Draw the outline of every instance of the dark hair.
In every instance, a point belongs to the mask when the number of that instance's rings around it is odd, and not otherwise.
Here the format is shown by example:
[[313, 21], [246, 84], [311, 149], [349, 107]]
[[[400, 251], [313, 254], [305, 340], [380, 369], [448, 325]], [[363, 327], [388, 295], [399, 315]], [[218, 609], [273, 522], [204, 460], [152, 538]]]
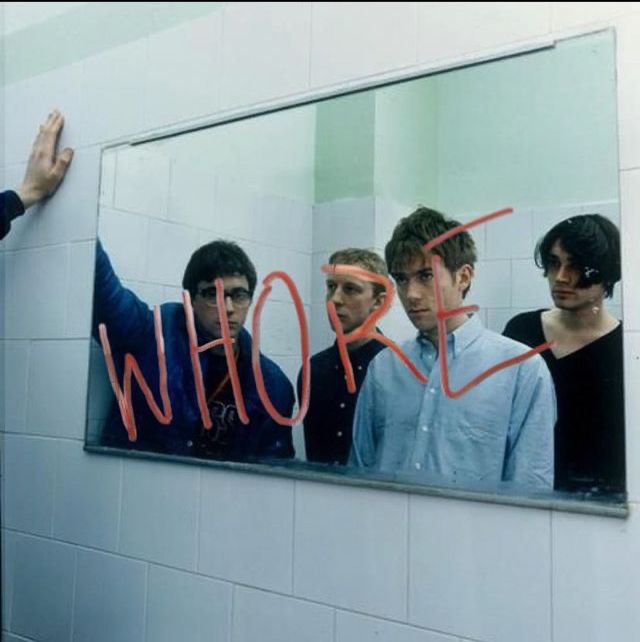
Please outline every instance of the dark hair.
[[255, 267], [243, 249], [234, 242], [222, 240], [216, 240], [200, 247], [192, 255], [185, 269], [182, 283], [182, 287], [190, 292], [191, 296], [195, 297], [197, 293], [197, 286], [200, 281], [212, 281], [219, 277], [239, 275], [247, 278], [249, 290], [252, 296], [256, 286], [257, 278]]
[[586, 214], [569, 218], [555, 225], [538, 243], [535, 250], [535, 261], [537, 266], [544, 270], [544, 275], [547, 275], [551, 259], [550, 252], [557, 240], [566, 253], [570, 255], [572, 264], [580, 271], [580, 279], [576, 287], [585, 288], [602, 283], [606, 297], [612, 297], [614, 285], [621, 278], [620, 255], [620, 241], [618, 229], [610, 220], [598, 214]]
[[[413, 257], [422, 256], [422, 249], [425, 243], [450, 230], [460, 225], [457, 221], [446, 218], [442, 213], [420, 205], [411, 215], [400, 220], [393, 232], [392, 237], [385, 247], [385, 257], [389, 271], [394, 272]], [[470, 234], [465, 230], [447, 239], [433, 248], [432, 252], [442, 258], [446, 268], [453, 273], [465, 264], [474, 265], [476, 260], [475, 244]]]
[[[384, 261], [377, 253], [367, 249], [357, 248], [345, 248], [334, 252], [329, 258], [329, 264], [333, 265], [337, 264], [354, 265], [370, 271], [370, 272], [388, 277], [388, 273], [386, 265]], [[372, 282], [373, 291], [376, 296], [385, 291], [384, 286], [378, 283]]]

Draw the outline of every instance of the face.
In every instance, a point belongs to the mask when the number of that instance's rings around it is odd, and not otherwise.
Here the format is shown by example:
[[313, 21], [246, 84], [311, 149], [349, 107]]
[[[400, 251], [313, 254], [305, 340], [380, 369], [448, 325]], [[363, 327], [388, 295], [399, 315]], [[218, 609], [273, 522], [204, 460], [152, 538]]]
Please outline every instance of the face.
[[348, 333], [360, 327], [371, 313], [381, 305], [384, 297], [384, 293], [374, 294], [373, 284], [348, 275], [330, 274], [326, 280], [326, 299], [333, 302], [344, 333]]
[[572, 264], [572, 257], [562, 247], [559, 241], [555, 241], [550, 251], [547, 275], [552, 298], [557, 308], [565, 310], [575, 311], [599, 305], [604, 297], [604, 288], [602, 284], [594, 284], [586, 288], [577, 288], [581, 275], [580, 270]]
[[[225, 308], [227, 315], [231, 337], [236, 339], [246, 319], [252, 298], [247, 297], [249, 291], [247, 277], [236, 275], [222, 277], [225, 295]], [[197, 293], [192, 302], [194, 313], [198, 326], [207, 336], [211, 340], [221, 338], [222, 334], [219, 311], [216, 305], [212, 305], [215, 301], [215, 281], [199, 281], [197, 288]]]
[[[399, 298], [409, 318], [415, 327], [423, 334], [433, 337], [437, 334], [437, 311], [435, 295], [435, 282], [431, 265], [431, 254], [426, 258], [417, 256], [409, 260], [402, 269], [394, 270], [392, 274], [396, 283]], [[470, 285], [473, 274], [473, 268], [469, 265], [462, 266], [453, 274], [441, 263], [441, 268], [439, 272], [439, 281], [445, 308], [449, 309], [461, 306], [463, 301], [463, 293]]]

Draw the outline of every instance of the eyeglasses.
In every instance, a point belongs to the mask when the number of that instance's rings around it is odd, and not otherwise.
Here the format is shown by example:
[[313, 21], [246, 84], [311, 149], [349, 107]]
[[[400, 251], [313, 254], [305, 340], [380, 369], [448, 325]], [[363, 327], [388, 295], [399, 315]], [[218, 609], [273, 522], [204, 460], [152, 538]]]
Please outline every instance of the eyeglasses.
[[[230, 290], [224, 290], [224, 299], [231, 298], [233, 305], [239, 308], [245, 308], [250, 304], [252, 297], [250, 292], [246, 289], [242, 287], [238, 287]], [[217, 308], [216, 289], [214, 285], [198, 290], [197, 294], [202, 297], [206, 305]]]

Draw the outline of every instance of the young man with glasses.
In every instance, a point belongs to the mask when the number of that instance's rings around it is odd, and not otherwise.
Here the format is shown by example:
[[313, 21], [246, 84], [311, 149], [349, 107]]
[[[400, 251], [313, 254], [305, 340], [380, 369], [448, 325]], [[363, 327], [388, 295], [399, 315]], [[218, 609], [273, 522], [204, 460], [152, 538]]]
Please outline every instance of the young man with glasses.
[[[219, 345], [199, 353], [207, 409], [213, 425], [208, 429], [204, 427], [197, 397], [188, 327], [183, 304], [167, 303], [160, 306], [166, 358], [168, 392], [172, 409], [172, 420], [167, 426], [156, 421], [138, 386], [133, 385], [133, 405], [137, 429], [137, 440], [130, 443], [119, 409], [115, 404], [103, 434], [102, 444], [181, 455], [231, 460], [251, 460], [259, 458], [294, 457], [291, 428], [277, 424], [268, 414], [258, 396], [251, 361], [252, 340], [244, 326], [257, 281], [255, 268], [246, 253], [233, 242], [218, 240], [196, 249], [186, 267], [182, 284], [191, 296], [198, 346], [223, 337], [222, 322], [216, 299], [215, 279], [219, 278], [223, 281], [225, 309], [239, 381], [249, 421], [246, 425], [240, 421], [224, 346]], [[134, 293], [122, 286], [100, 242], [98, 242], [94, 302], [94, 336], [98, 337], [98, 324], [105, 323], [111, 348], [121, 359], [126, 352], [133, 354], [156, 399], [160, 398], [160, 381], [153, 313]], [[259, 356], [267, 391], [274, 406], [283, 416], [291, 416], [294, 400], [292, 385], [278, 366], [263, 355]]]
[[[354, 424], [354, 439], [350, 463], [393, 473], [418, 474], [435, 483], [493, 486], [504, 481], [529, 489], [551, 489], [553, 482], [553, 428], [555, 420], [555, 402], [551, 378], [542, 358], [537, 355], [495, 372], [455, 399], [445, 394], [440, 368], [443, 357], [439, 352], [437, 309], [432, 255], [440, 257], [440, 291], [445, 309], [459, 308], [471, 285], [476, 257], [474, 241], [466, 230], [445, 240], [425, 254], [423, 245], [460, 225], [436, 211], [421, 207], [400, 221], [385, 249], [385, 257], [405, 311], [419, 335], [401, 346], [405, 353], [429, 381], [425, 384], [419, 381], [392, 350], [383, 350], [371, 363], [358, 399]], [[483, 328], [478, 317], [461, 311], [446, 319], [445, 346], [449, 385], [455, 392], [499, 362], [519, 357], [529, 350], [526, 346]]]

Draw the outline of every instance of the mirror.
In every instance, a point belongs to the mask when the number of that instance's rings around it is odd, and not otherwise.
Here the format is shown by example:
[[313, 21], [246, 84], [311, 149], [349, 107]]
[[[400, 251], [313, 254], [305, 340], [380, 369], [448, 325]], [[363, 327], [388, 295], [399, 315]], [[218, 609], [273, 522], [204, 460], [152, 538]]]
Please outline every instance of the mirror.
[[[474, 318], [498, 334], [519, 313], [553, 307], [548, 283], [532, 259], [537, 240], [558, 222], [587, 213], [598, 213], [619, 225], [614, 45], [611, 31], [560, 42], [552, 48], [327, 99], [135, 145], [103, 150], [98, 234], [115, 273], [148, 307], [174, 302], [172, 315], [162, 317], [173, 416], [186, 404], [196, 431], [202, 431], [192, 360], [188, 358], [187, 323], [182, 298], [182, 277], [193, 251], [216, 238], [234, 241], [245, 251], [257, 269], [258, 283], [243, 326], [250, 331], [264, 277], [274, 271], [285, 271], [294, 282], [308, 321], [311, 355], [327, 349], [336, 338], [327, 319], [325, 274], [320, 270], [334, 250], [349, 247], [369, 248], [382, 255], [398, 221], [423, 204], [463, 223], [507, 206], [514, 212], [470, 229], [477, 252], [472, 288], [464, 303], [480, 306]], [[507, 476], [499, 483], [489, 474], [456, 475], [455, 465], [437, 474], [428, 467], [359, 466], [366, 457], [335, 465], [306, 462], [303, 426], [283, 427], [269, 446], [255, 448], [247, 458], [228, 451], [189, 453], [181, 426], [174, 426], [172, 435], [183, 443], [174, 450], [154, 438], [144, 439], [145, 422], [154, 421], [134, 376], [132, 386], [138, 439], [131, 443], [123, 424], [115, 441], [109, 435], [109, 416], [120, 415], [99, 341], [92, 344], [86, 445], [89, 450], [112, 452], [115, 446], [133, 454], [195, 457], [197, 462], [246, 462], [285, 474], [320, 475], [331, 480], [465, 490], [520, 496], [552, 497], [549, 488]], [[293, 298], [282, 280], [276, 279], [260, 315], [260, 351], [279, 367], [295, 388], [301, 363], [301, 336]], [[123, 386], [122, 355], [127, 350], [156, 370], [150, 388], [162, 416], [152, 312], [119, 308], [120, 299], [109, 300], [108, 288], [100, 293], [102, 309], [112, 309], [105, 326], [112, 345], [119, 346], [115, 316], [144, 315], [148, 342], [138, 346], [136, 332], [124, 332], [114, 364], [116, 381]], [[394, 343], [415, 342], [416, 330], [397, 296], [377, 326]], [[624, 488], [623, 440], [616, 489], [594, 483], [576, 487], [572, 498], [620, 501]], [[209, 396], [213, 385], [227, 387], [216, 421], [238, 426], [237, 417], [225, 414], [234, 401], [232, 381], [204, 381], [203, 393]], [[494, 384], [502, 375], [494, 374], [468, 394], [483, 390], [487, 405], [501, 404], [504, 390]], [[247, 283], [245, 277], [224, 283], [225, 306], [233, 313]], [[243, 391], [247, 405], [267, 416], [253, 384]], [[620, 284], [605, 305], [613, 317], [621, 319]], [[215, 288], [206, 295], [192, 292], [193, 304], [215, 306]], [[465, 424], [464, 448], [470, 448], [482, 426]], [[265, 384], [271, 393], [288, 395], [268, 378], [275, 374], [266, 366]], [[179, 368], [172, 336], [178, 331], [184, 344]], [[417, 420], [403, 417], [393, 429], [415, 428]], [[610, 410], [619, 414], [618, 426], [601, 427], [603, 431], [623, 431], [622, 409]], [[325, 430], [338, 432], [334, 410], [329, 412]], [[239, 377], [252, 379], [249, 357], [245, 361]], [[503, 451], [514, 446], [497, 441], [491, 448]], [[345, 375], [337, 366], [331, 384]], [[450, 420], [446, 431], [462, 430]], [[426, 389], [409, 385], [419, 397]], [[548, 393], [542, 403], [556, 407]], [[498, 351], [488, 364], [503, 360]], [[446, 398], [448, 404], [472, 403]], [[170, 429], [158, 424], [158, 435]], [[198, 286], [214, 285], [202, 278]], [[312, 379], [312, 391], [322, 384]]]

